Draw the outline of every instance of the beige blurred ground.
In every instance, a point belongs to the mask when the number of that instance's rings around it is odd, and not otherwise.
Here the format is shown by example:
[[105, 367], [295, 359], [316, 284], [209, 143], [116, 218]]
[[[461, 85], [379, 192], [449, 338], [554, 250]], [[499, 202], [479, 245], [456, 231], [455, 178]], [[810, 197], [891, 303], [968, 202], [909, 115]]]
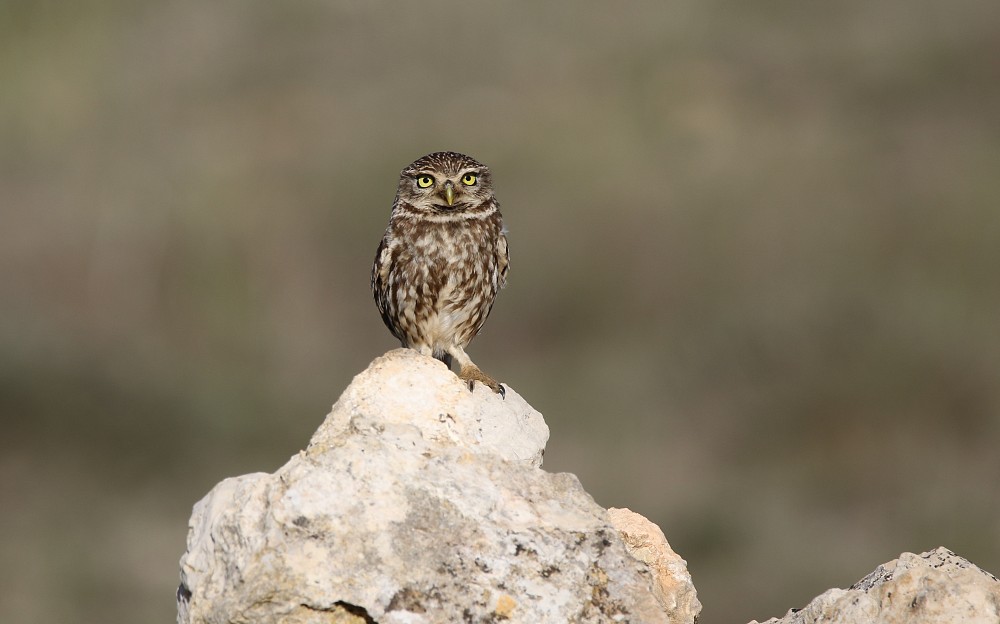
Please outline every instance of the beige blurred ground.
[[552, 431], [545, 467], [577, 474], [602, 505], [633, 508], [659, 523], [692, 572], [709, 624], [763, 619], [803, 604], [826, 587], [847, 585], [899, 553], [946, 545], [993, 573], [1000, 569], [1000, 9], [995, 2], [853, 1], [832, 3], [711, 1], [615, 3], [71, 2], [14, 0], [0, 5], [0, 622], [161, 622], [173, 619], [177, 568], [191, 505], [224, 476], [277, 468], [303, 445], [352, 376], [393, 344], [368, 293], [368, 270], [403, 166], [428, 151], [454, 148], [491, 164], [510, 233], [512, 276], [471, 356], [544, 412]]

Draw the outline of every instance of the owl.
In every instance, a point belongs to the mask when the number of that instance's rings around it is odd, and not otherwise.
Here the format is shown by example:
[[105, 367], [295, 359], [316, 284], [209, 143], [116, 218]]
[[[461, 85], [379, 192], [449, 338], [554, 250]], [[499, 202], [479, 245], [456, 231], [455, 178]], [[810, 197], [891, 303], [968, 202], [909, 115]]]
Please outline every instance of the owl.
[[388, 226], [377, 250], [372, 271], [371, 285], [377, 307], [386, 326], [402, 345], [438, 359], [450, 367], [454, 361], [458, 366], [458, 375], [472, 390], [477, 380], [502, 396], [506, 395], [502, 385], [479, 369], [464, 350], [480, 330], [490, 312], [499, 289], [505, 286], [509, 264], [506, 234], [489, 169], [469, 156], [453, 152], [435, 152], [420, 158], [402, 170]]

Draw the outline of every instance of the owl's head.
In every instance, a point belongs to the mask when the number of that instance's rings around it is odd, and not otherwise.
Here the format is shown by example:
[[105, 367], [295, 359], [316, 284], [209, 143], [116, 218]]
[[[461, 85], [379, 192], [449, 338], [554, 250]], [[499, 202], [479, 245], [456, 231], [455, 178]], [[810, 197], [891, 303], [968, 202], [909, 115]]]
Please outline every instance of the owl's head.
[[422, 212], [458, 212], [478, 206], [493, 197], [493, 191], [489, 168], [469, 156], [454, 152], [434, 152], [413, 162], [402, 171], [397, 194], [397, 201], [401, 199]]

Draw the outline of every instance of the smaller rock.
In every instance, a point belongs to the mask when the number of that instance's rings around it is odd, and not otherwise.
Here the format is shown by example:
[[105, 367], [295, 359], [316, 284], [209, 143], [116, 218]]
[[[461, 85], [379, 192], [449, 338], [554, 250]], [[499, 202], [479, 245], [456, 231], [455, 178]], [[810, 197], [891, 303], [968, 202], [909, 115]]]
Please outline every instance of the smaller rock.
[[630, 556], [647, 565], [655, 581], [654, 595], [664, 608], [668, 611], [675, 622], [695, 622], [702, 608], [685, 560], [673, 551], [660, 528], [643, 516], [626, 508], [608, 508], [608, 516], [612, 525], [619, 533]]
[[897, 559], [880, 566], [848, 589], [831, 589], [816, 598], [803, 609], [790, 611], [784, 618], [767, 620], [764, 624], [809, 624], [832, 622], [841, 624], [997, 624], [1000, 620], [1000, 580], [944, 547], [920, 554], [904, 553]]

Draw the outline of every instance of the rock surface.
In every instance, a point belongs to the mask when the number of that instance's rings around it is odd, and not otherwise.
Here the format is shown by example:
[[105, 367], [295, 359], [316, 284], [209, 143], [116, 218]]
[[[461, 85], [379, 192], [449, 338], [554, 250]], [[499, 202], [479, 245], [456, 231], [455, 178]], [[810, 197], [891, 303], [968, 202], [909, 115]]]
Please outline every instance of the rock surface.
[[608, 512], [597, 505], [572, 474], [550, 474], [538, 468], [549, 432], [541, 416], [508, 387], [505, 400], [480, 386], [473, 393], [441, 363], [408, 350], [395, 350], [373, 362], [345, 391], [306, 448], [273, 474], [257, 473], [224, 480], [194, 507], [178, 592], [178, 622], [185, 624], [239, 622], [428, 624], [442, 622], [693, 622], [700, 608], [683, 560], [673, 553], [659, 529], [637, 514]]
[[790, 611], [784, 618], [768, 620], [765, 624], [810, 624], [817, 623], [846, 624], [997, 624], [1000, 620], [1000, 580], [944, 547], [920, 554], [904, 553], [897, 559], [882, 565], [848, 589], [831, 589], [816, 598], [803, 609]]
[[676, 621], [690, 622], [695, 620], [702, 609], [685, 561], [673, 551], [662, 531], [658, 526], [639, 514], [627, 509], [609, 508], [608, 513], [609, 519], [623, 540], [627, 551], [632, 557], [646, 564], [653, 574], [655, 582], [653, 589], [654, 593], [663, 606], [673, 615]]

